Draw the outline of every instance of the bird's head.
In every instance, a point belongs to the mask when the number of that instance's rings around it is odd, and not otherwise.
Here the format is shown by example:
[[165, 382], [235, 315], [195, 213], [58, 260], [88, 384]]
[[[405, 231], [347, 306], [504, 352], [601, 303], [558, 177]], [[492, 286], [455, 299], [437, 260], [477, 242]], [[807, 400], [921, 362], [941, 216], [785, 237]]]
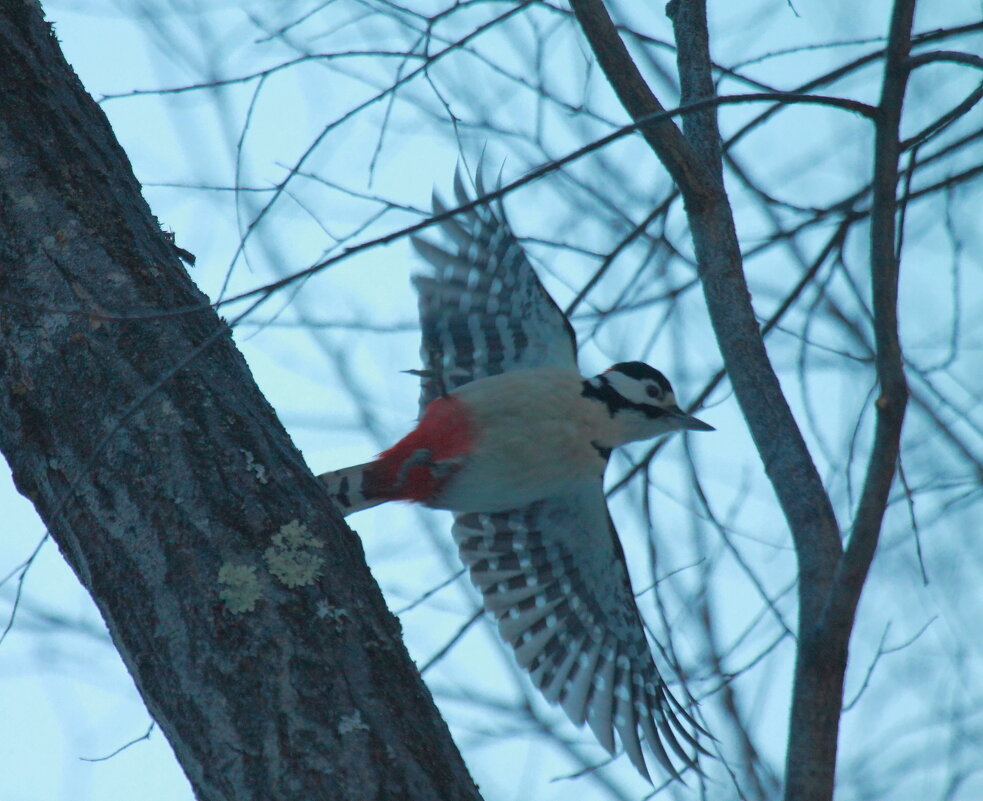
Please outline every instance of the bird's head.
[[613, 424], [610, 433], [610, 441], [602, 442], [604, 446], [613, 447], [633, 441], [647, 439], [680, 430], [713, 431], [713, 427], [686, 413], [678, 406], [670, 383], [661, 372], [644, 363], [635, 361], [619, 363], [584, 383], [584, 395], [605, 404]]

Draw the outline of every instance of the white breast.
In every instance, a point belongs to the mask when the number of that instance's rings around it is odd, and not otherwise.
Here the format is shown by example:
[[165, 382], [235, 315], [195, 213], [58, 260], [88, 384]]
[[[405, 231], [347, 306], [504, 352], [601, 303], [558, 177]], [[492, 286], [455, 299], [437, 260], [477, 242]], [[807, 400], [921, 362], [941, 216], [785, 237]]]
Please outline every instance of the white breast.
[[454, 391], [471, 413], [476, 436], [473, 454], [431, 506], [462, 512], [490, 512], [514, 509], [556, 494], [573, 482], [603, 475], [605, 461], [592, 444], [609, 424], [607, 411], [602, 405], [582, 397], [582, 377], [576, 372], [554, 367], [512, 371], [473, 382]]

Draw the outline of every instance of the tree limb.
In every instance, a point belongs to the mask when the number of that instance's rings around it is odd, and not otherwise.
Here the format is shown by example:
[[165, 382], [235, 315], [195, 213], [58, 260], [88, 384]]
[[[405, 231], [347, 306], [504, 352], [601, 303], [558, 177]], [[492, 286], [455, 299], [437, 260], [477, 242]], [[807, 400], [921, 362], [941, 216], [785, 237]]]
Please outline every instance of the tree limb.
[[[672, 174], [684, 198], [708, 309], [733, 387], [791, 530], [799, 563], [799, 632], [785, 789], [786, 799], [825, 801], [832, 798], [843, 682], [855, 608], [873, 554], [894, 470], [905, 396], [896, 321], [897, 267], [895, 256], [894, 199], [899, 151], [898, 125], [904, 88], [903, 66], [910, 48], [910, 17], [899, 4], [888, 48], [889, 81], [876, 118], [878, 150], [875, 186], [882, 208], [874, 224], [879, 230], [872, 248], [872, 268], [879, 342], [878, 376], [883, 388], [869, 478], [847, 557], [843, 559], [837, 523], [828, 497], [765, 352], [745, 281], [732, 217], [723, 186], [720, 139], [713, 107], [685, 113], [682, 132], [669, 123], [646, 129], [646, 137]], [[600, 0], [572, 0], [573, 9], [609, 81], [628, 112], [636, 118], [662, 108], [636, 70]], [[690, 104], [714, 95], [704, 0], [674, 0], [668, 7], [676, 35], [682, 105]], [[681, 170], [665, 156], [698, 160], [702, 169]], [[827, 613], [836, 575], [835, 618]]]
[[[254, 383], [225, 326], [193, 285], [153, 217], [104, 116], [67, 65], [37, 3], [4, 4], [0, 17], [0, 295], [0, 441], [20, 491], [31, 499], [66, 559], [92, 596], [149, 710], [166, 735], [198, 798], [208, 801], [326, 798], [479, 799], [476, 789], [402, 644], [399, 629], [368, 572], [359, 541], [341, 522]], [[194, 313], [128, 320], [105, 320], [105, 307], [124, 309], [198, 308]], [[54, 310], [90, 310], [88, 316]]]
[[[840, 552], [838, 528], [831, 505], [765, 351], [741, 265], [740, 253], [729, 205], [720, 179], [719, 146], [707, 143], [720, 140], [714, 120], [710, 134], [686, 136], [670, 121], [660, 121], [659, 125], [641, 129], [661, 160], [670, 159], [667, 165], [684, 198], [710, 316], [738, 400], [799, 549], [805, 576], [831, 578]], [[600, 0], [573, 0], [571, 7], [619, 99], [633, 117], [657, 113], [663, 108], [636, 68]], [[713, 93], [684, 77], [683, 104], [700, 101]], [[687, 61], [680, 75], [689, 76], [689, 61], [709, 58], [697, 54], [680, 42], [680, 58]], [[686, 2], [678, 5], [675, 22], [685, 30], [692, 27]], [[713, 111], [688, 112], [684, 120], [716, 119]], [[808, 600], [809, 608], [817, 612], [821, 601]]]
[[886, 57], [880, 106], [881, 116], [876, 128], [872, 193], [870, 254], [872, 303], [874, 322], [875, 363], [880, 392], [876, 402], [876, 420], [873, 445], [867, 467], [865, 483], [847, 547], [837, 573], [832, 595], [823, 617], [823, 628], [833, 628], [852, 620], [878, 541], [891, 487], [895, 477], [908, 392], [898, 328], [897, 308], [900, 255], [897, 251], [897, 206], [896, 193], [901, 152], [900, 127], [905, 92], [910, 71], [906, 63], [910, 49], [915, 0], [897, 0], [893, 12]]

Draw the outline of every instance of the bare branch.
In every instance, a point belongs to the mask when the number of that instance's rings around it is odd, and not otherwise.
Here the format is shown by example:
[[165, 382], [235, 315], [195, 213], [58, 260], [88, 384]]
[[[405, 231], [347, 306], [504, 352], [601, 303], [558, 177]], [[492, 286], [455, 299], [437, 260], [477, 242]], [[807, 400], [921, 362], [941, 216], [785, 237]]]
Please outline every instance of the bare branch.
[[911, 45], [911, 28], [916, 0], [897, 0], [892, 17], [880, 104], [881, 116], [876, 128], [870, 249], [871, 287], [874, 321], [875, 362], [880, 391], [876, 404], [876, 427], [864, 487], [850, 536], [822, 622], [825, 630], [846, 625], [852, 620], [878, 540], [891, 486], [895, 477], [908, 392], [898, 328], [897, 309], [899, 257], [895, 250], [897, 205], [896, 194], [901, 146], [899, 135], [904, 98], [909, 72], [906, 63]]

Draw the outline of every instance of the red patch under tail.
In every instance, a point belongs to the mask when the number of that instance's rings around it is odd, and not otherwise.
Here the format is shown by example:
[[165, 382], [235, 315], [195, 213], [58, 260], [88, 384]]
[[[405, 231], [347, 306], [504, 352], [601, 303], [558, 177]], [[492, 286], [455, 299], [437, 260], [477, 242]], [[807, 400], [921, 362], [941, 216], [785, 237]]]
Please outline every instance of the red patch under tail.
[[424, 503], [434, 500], [442, 488], [460, 467], [463, 460], [471, 452], [474, 438], [472, 422], [462, 402], [454, 396], [445, 396], [430, 403], [416, 428], [391, 448], [383, 452], [367, 471], [365, 489], [366, 495], [393, 500], [409, 500]]

